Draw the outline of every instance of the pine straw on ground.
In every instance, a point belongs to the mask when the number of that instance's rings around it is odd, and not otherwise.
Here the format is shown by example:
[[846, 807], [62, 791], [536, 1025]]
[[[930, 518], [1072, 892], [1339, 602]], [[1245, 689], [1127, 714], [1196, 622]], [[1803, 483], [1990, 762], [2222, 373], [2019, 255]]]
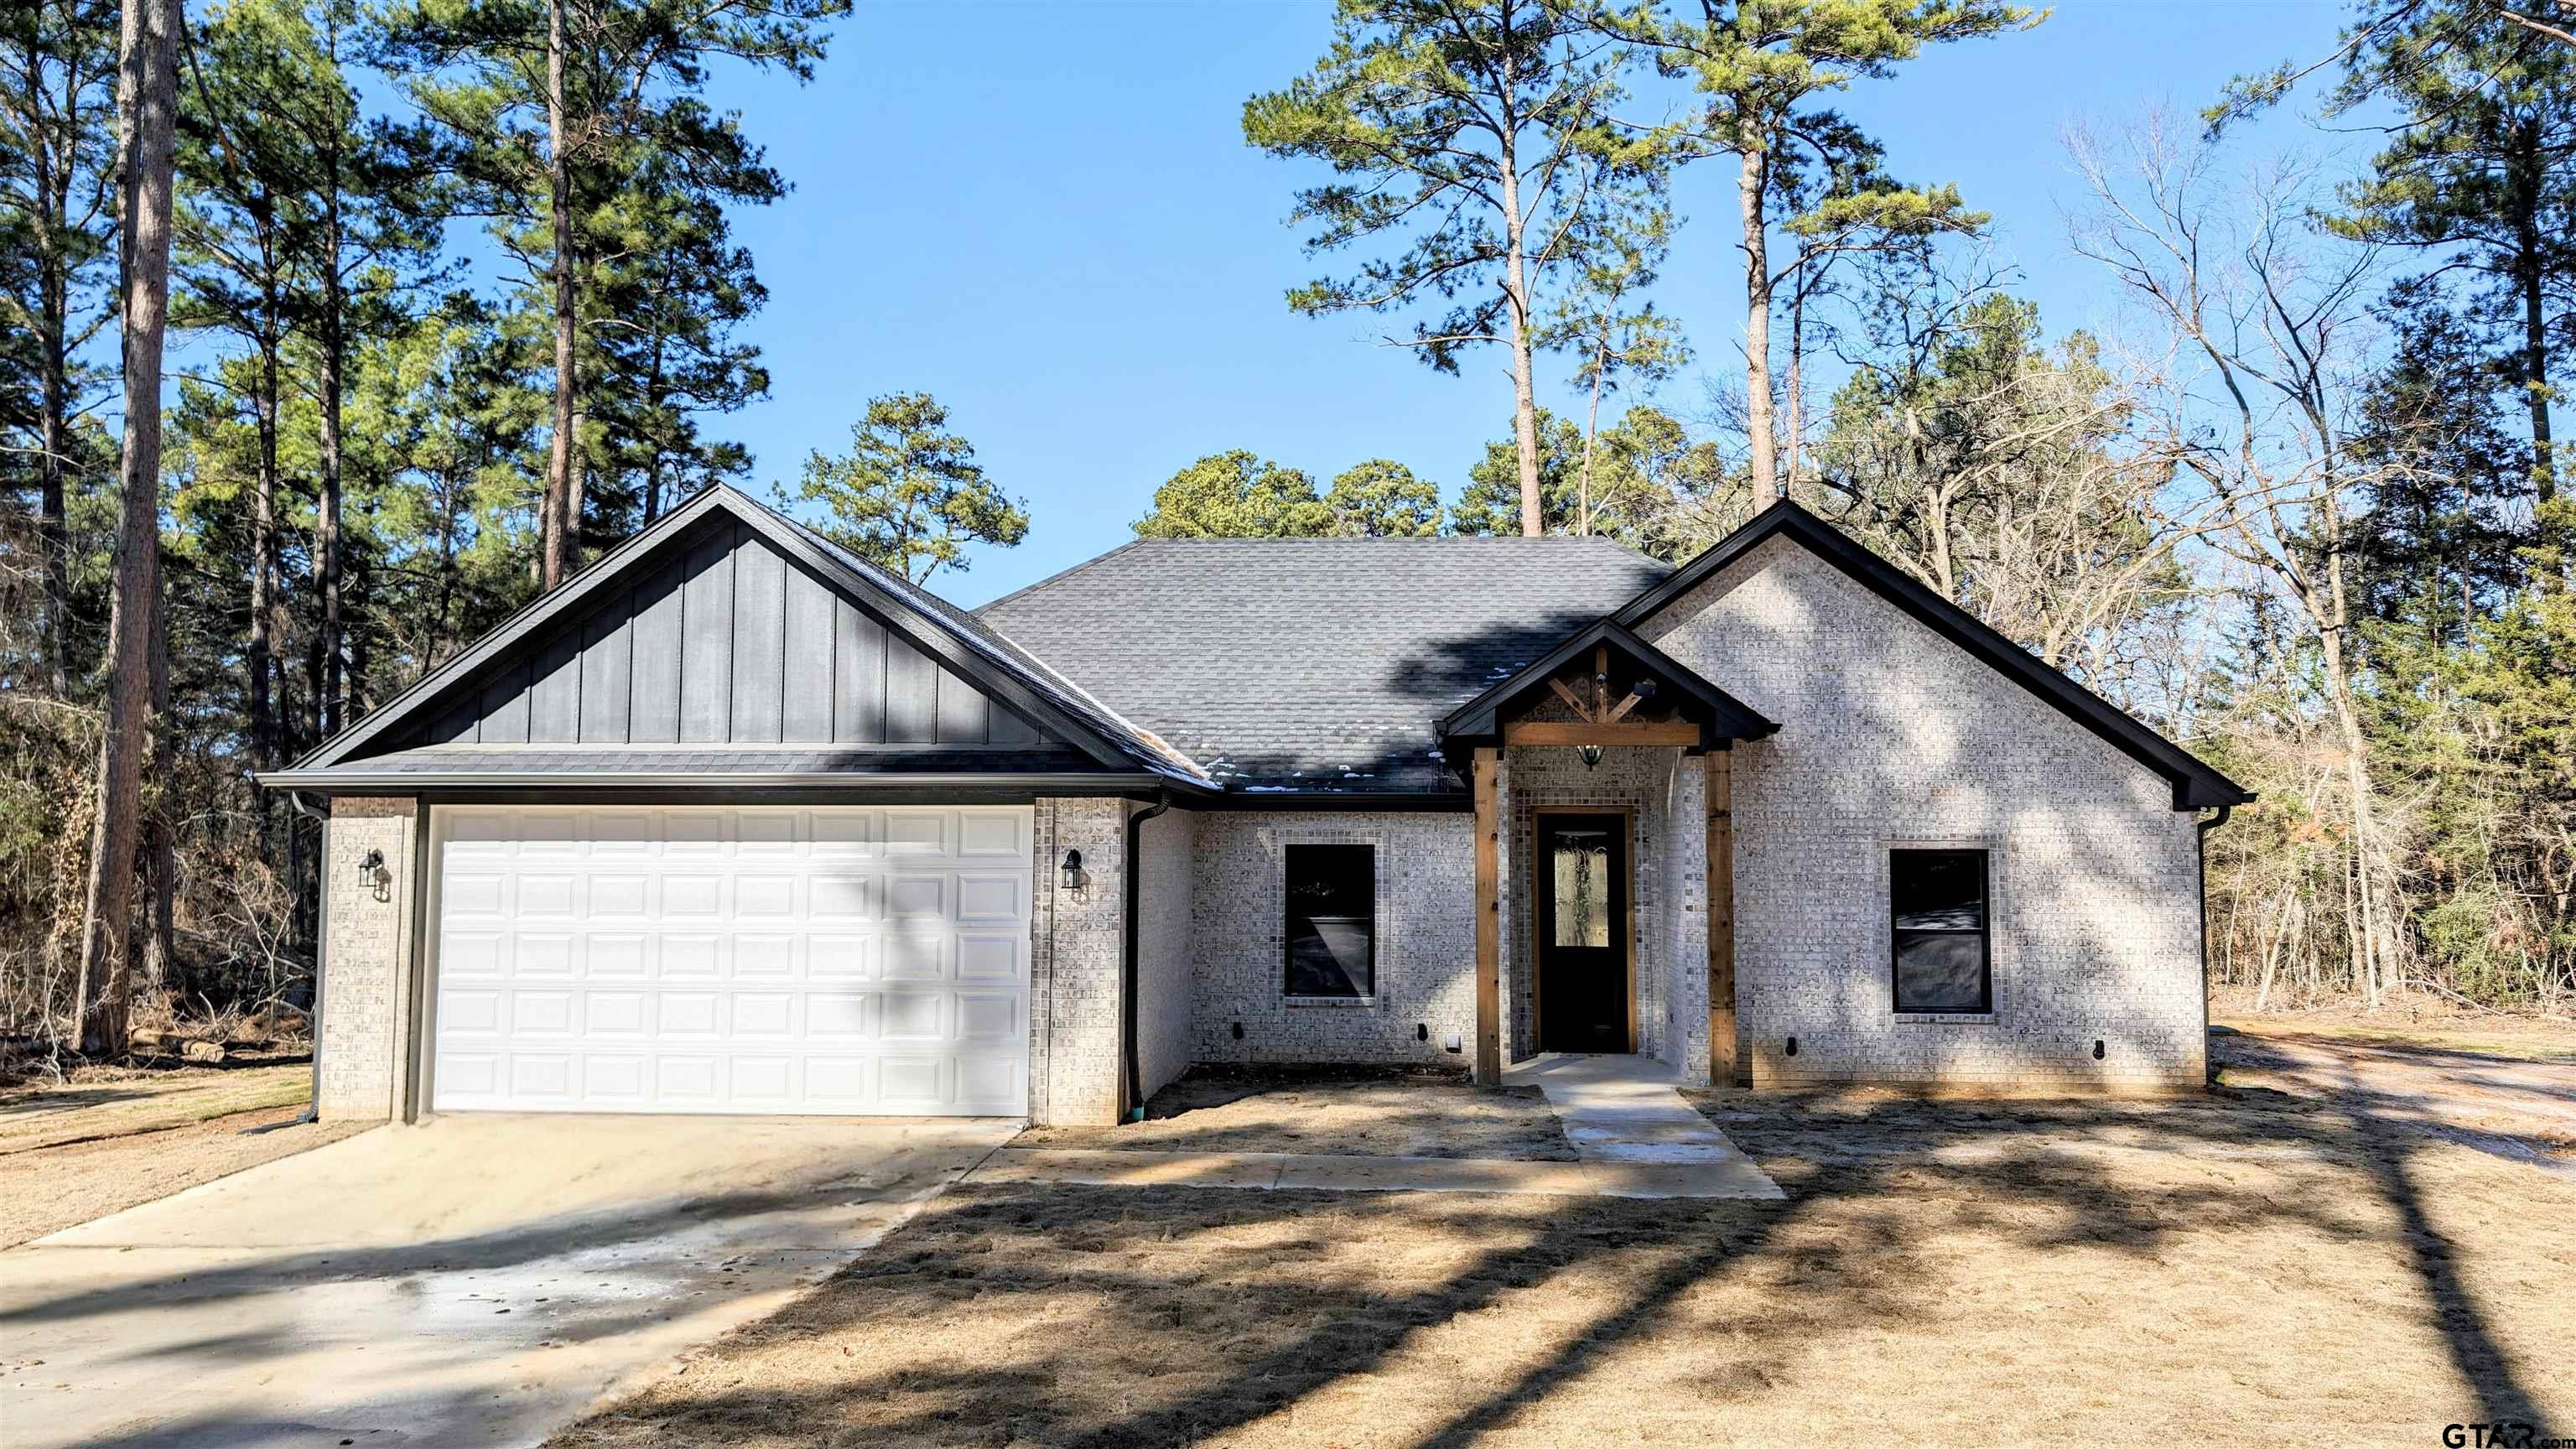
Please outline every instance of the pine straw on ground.
[[1286, 1153], [1572, 1161], [1578, 1157], [1537, 1087], [1478, 1090], [1457, 1074], [1358, 1069], [1342, 1071], [1246, 1070], [1215, 1072], [1200, 1068], [1153, 1095], [1145, 1122], [1102, 1128], [1035, 1127], [1013, 1141], [1019, 1147]]
[[2446, 1423], [2513, 1418], [2576, 1434], [2576, 1183], [2350, 1111], [2253, 1092], [2171, 1103], [1925, 1103], [1881, 1094], [1722, 1094], [1701, 1104], [1789, 1193], [1782, 1203], [1045, 1187], [958, 1190], [815, 1292], [557, 1437], [557, 1446], [1110, 1445], [1810, 1444], [1868, 1438], [1911, 1443], [2436, 1443]]

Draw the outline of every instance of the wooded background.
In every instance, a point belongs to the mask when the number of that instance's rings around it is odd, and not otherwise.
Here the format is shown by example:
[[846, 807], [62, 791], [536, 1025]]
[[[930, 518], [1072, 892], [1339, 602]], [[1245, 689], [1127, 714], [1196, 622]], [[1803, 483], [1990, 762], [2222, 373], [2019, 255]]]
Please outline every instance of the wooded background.
[[[1243, 111], [1245, 141], [1316, 184], [1284, 191], [1323, 273], [1287, 292], [1301, 313], [1361, 313], [1439, 372], [1488, 354], [1505, 363], [1512, 426], [1447, 486], [1380, 458], [1329, 480], [1240, 449], [1180, 465], [1136, 527], [1146, 536], [1590, 532], [1678, 561], [1786, 491], [2026, 647], [2261, 792], [2208, 839], [2212, 975], [2282, 1004], [2422, 993], [2489, 1007], [2565, 1011], [2576, 992], [2576, 509], [2554, 433], [2576, 325], [2576, 2], [2367, 0], [2330, 52], [2246, 77], [2201, 111], [2067, 139], [2088, 197], [2071, 226], [2120, 324], [2053, 336], [1989, 249], [1973, 197], [1889, 176], [1880, 144], [1832, 107], [1853, 86], [1892, 87], [1927, 45], [2003, 44], [2046, 17], [1987, 0], [1345, 0]], [[46, 1051], [122, 1052], [135, 1004], [205, 1017], [307, 1000], [314, 946], [316, 825], [249, 782], [331, 736], [701, 486], [756, 480], [723, 422], [769, 388], [742, 328], [766, 296], [729, 219], [784, 193], [744, 120], [704, 99], [715, 69], [811, 80], [849, 0], [222, 0], [18, 0], [0, 32], [0, 1032]], [[774, 496], [915, 581], [1027, 536], [1030, 518], [925, 393], [855, 403], [850, 451], [810, 457]], [[2234, 123], [2290, 96], [2378, 128], [2366, 165], [2336, 167], [2246, 148]], [[1683, 267], [1742, 280], [1744, 321], [1671, 316], [1655, 283]], [[1731, 215], [1683, 225], [1670, 204], [1675, 175], [1710, 162], [1735, 181]], [[164, 382], [168, 329], [209, 344]]]

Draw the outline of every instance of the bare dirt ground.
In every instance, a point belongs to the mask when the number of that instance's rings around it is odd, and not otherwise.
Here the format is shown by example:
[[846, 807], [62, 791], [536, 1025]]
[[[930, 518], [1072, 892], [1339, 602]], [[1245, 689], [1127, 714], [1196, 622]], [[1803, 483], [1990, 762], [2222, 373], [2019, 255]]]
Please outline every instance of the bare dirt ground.
[[288, 1126], [309, 1101], [310, 1065], [285, 1065], [152, 1071], [121, 1069], [85, 1070], [64, 1083], [45, 1083], [0, 1091], [0, 1249], [11, 1246], [364, 1130], [366, 1123]]
[[1698, 1103], [1788, 1191], [1786, 1202], [1067, 1188], [960, 1189], [806, 1298], [558, 1436], [556, 1446], [1047, 1445], [1423, 1446], [1660, 1443], [2438, 1443], [2447, 1424], [2514, 1419], [2576, 1435], [2576, 1182], [2381, 1115], [2374, 1104], [2225, 1089], [2179, 1102], [1924, 1102], [1883, 1093], [1703, 1094]]
[[1290, 1153], [1480, 1159], [1571, 1161], [1578, 1157], [1537, 1087], [1481, 1091], [1454, 1074], [1399, 1072], [1208, 1072], [1201, 1068], [1153, 1095], [1143, 1123], [1097, 1128], [1033, 1128], [1012, 1142], [1015, 1147]]

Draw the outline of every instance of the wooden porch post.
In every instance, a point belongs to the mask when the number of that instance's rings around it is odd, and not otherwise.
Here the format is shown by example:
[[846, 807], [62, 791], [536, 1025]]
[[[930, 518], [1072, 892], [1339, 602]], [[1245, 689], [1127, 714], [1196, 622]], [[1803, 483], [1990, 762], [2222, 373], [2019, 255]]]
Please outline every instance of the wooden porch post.
[[1499, 748], [1481, 746], [1475, 750], [1472, 781], [1475, 841], [1475, 991], [1476, 1031], [1474, 1067], [1477, 1085], [1499, 1085], [1502, 1067], [1500, 1046], [1498, 796]]
[[1713, 749], [1704, 754], [1706, 801], [1708, 997], [1711, 1085], [1743, 1084], [1744, 1075], [1738, 1062], [1731, 803], [1731, 750]]

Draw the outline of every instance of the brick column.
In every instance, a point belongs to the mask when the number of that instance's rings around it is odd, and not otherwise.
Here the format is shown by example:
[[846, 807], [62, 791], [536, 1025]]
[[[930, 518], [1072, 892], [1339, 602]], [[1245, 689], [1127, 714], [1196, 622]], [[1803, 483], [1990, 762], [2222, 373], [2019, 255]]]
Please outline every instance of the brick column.
[[[417, 801], [407, 798], [344, 797], [333, 800], [321, 866], [326, 934], [321, 953], [318, 1113], [325, 1120], [386, 1120], [401, 1114], [407, 1071], [411, 976], [416, 955], [412, 929]], [[382, 866], [362, 879], [360, 867], [371, 852], [381, 852]]]
[[[1120, 997], [1124, 930], [1125, 821], [1129, 803], [1115, 798], [1042, 799], [1037, 805], [1033, 963], [1030, 1115], [1036, 1123], [1056, 1125], [1111, 1125], [1116, 1121], [1119, 1092]], [[1079, 851], [1082, 861], [1080, 886], [1069, 891], [1062, 883], [1061, 862], [1067, 850]]]

